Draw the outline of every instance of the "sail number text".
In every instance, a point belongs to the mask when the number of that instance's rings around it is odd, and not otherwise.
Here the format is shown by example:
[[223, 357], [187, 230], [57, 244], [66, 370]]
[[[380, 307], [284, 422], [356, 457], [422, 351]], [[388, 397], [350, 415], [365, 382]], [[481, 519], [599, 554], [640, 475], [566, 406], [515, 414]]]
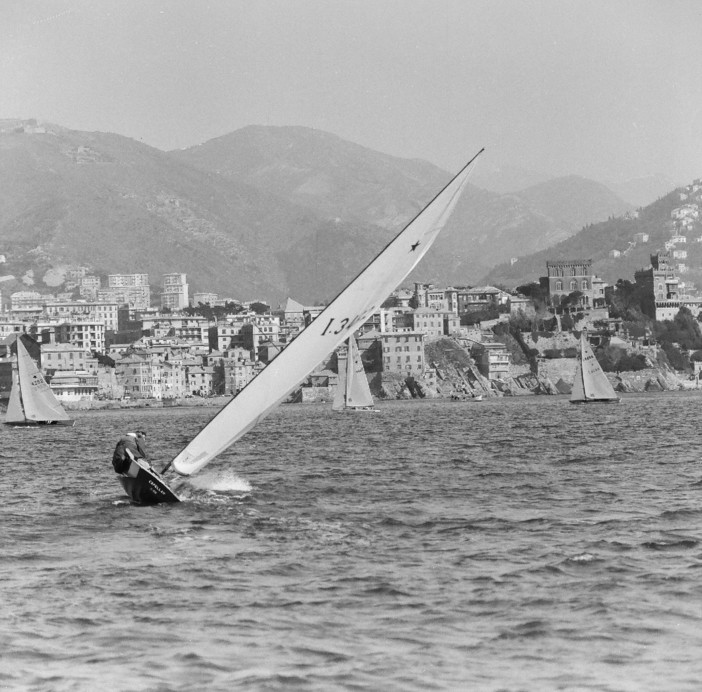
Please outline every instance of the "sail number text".
[[337, 335], [344, 331], [348, 326], [351, 321], [351, 318], [344, 318], [340, 320], [336, 320], [336, 318], [330, 318], [327, 325], [321, 333], [322, 336], [329, 334]]

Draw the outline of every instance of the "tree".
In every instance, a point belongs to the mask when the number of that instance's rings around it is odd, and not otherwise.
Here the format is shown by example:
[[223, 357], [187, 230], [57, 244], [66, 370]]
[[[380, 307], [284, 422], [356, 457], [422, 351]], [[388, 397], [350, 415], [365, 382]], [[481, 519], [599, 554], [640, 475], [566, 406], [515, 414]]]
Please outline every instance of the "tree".
[[521, 285], [516, 288], [517, 292], [522, 295], [531, 299], [537, 309], [546, 306], [549, 298], [548, 289], [537, 282], [532, 282], [527, 284]]
[[647, 321], [646, 314], [650, 312], [650, 304], [653, 299], [643, 287], [628, 280], [618, 279], [616, 284], [612, 289], [607, 291], [605, 299], [606, 303], [610, 308], [610, 316], [633, 322]]
[[702, 348], [702, 334], [700, 330], [699, 322], [695, 319], [689, 309], [685, 307], [681, 307], [672, 321], [668, 320], [654, 323], [653, 328], [655, 337], [665, 349], [666, 345], [678, 344], [682, 349], [691, 350]]
[[582, 291], [577, 290], [565, 295], [561, 296], [560, 303], [563, 308], [572, 306], [576, 307], [580, 305], [583, 294]]

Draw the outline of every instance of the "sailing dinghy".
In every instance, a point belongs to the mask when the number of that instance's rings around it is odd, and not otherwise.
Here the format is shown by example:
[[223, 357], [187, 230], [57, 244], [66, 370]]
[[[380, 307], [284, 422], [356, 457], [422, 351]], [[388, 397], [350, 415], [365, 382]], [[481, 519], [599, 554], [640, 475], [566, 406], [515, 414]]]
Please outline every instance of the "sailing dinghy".
[[617, 403], [621, 400], [616, 394], [612, 386], [597, 360], [586, 338], [584, 330], [580, 338], [580, 350], [570, 402], [574, 404], [598, 402], [607, 403]]
[[131, 501], [140, 504], [174, 503], [180, 501], [180, 497], [169, 486], [159, 474], [143, 459], [132, 459], [128, 471], [119, 475], [118, 479]]
[[164, 468], [164, 472], [171, 467], [183, 477], [196, 473], [266, 417], [321, 361], [346, 340], [350, 338], [396, 287], [414, 268], [427, 251], [447, 222], [467, 182], [471, 166], [482, 149], [330, 304], [255, 378], [218, 412], [176, 457]]
[[9, 425], [18, 426], [56, 425], [73, 426], [75, 421], [70, 418], [44, 378], [23, 344], [21, 338], [17, 338], [15, 342], [16, 346], [16, 358], [12, 368], [12, 387], [7, 409], [5, 423]]
[[356, 340], [352, 335], [347, 341], [347, 348], [346, 357], [340, 356], [338, 360], [338, 382], [332, 406], [333, 411], [379, 411], [374, 408], [374, 403]]

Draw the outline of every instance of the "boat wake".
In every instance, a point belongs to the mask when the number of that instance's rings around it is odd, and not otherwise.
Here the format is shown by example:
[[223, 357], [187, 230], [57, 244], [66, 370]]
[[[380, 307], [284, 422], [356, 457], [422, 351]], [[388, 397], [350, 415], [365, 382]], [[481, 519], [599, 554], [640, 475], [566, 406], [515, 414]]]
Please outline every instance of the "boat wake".
[[252, 486], [248, 481], [238, 476], [231, 470], [216, 471], [204, 472], [188, 480], [188, 484], [197, 489], [218, 492], [231, 492], [243, 494], [249, 494], [252, 490]]

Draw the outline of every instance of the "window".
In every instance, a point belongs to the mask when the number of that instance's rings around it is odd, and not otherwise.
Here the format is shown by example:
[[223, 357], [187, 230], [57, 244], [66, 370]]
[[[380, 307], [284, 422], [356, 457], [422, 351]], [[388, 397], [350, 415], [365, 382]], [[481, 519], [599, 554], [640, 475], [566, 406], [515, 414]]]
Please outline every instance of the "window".
[[577, 281], [573, 280], [570, 283], [570, 287], [571, 291], [573, 291], [577, 290]]
[[581, 284], [581, 288], [583, 291], [588, 290], [589, 286], [588, 285], [588, 281], [586, 280], [582, 280]]
[[555, 290], [558, 291], [562, 291], [563, 289], [563, 282], [559, 280], [555, 282]]

